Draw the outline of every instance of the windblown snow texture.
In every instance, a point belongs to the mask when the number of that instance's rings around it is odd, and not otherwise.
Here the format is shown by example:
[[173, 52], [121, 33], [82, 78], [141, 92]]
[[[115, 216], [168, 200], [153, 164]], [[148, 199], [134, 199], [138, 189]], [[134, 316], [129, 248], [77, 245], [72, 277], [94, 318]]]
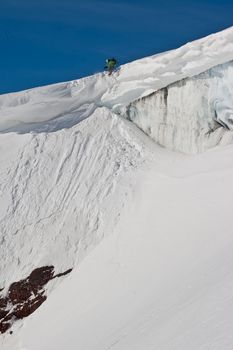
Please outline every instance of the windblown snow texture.
[[[141, 146], [131, 142], [133, 131], [103, 108], [95, 111], [93, 115], [82, 123], [72, 128], [52, 133], [38, 133], [19, 135], [11, 133], [3, 135], [2, 153], [6, 158], [1, 167], [1, 220], [0, 224], [1, 242], [0, 287], [6, 287], [11, 283], [20, 279], [31, 272], [34, 266], [44, 266], [54, 263], [56, 270], [65, 270], [80, 260], [103, 236], [107, 235], [109, 229], [115, 222], [128, 190], [118, 188], [118, 182], [123, 177], [124, 182], [131, 170], [142, 162]], [[117, 192], [118, 196], [113, 195]]]

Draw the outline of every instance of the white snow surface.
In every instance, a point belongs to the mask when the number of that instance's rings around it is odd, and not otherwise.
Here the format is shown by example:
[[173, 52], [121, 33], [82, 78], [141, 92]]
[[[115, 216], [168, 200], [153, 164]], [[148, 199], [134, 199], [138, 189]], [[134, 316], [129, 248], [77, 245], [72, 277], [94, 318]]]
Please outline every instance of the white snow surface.
[[66, 270], [82, 259], [86, 251], [92, 247], [107, 233], [117, 220], [121, 208], [124, 204], [127, 195], [134, 180], [129, 178], [131, 170], [143, 162], [143, 144], [133, 139], [135, 131], [124, 122], [104, 108], [95, 111], [92, 116], [72, 128], [50, 133], [5, 134], [1, 135], [1, 219], [0, 223], [1, 241], [1, 262], [0, 267], [1, 287], [7, 287], [10, 283], [28, 275], [34, 266], [55, 265], [59, 271]]
[[34, 268], [53, 264], [58, 273], [74, 266], [72, 274], [59, 281], [50, 282], [47, 289], [48, 299], [32, 316], [13, 325], [13, 335], [8, 333], [0, 337], [0, 350], [71, 350], [79, 348], [85, 350], [183, 350], [231, 350], [233, 342], [233, 299], [232, 212], [233, 145], [217, 148], [200, 155], [189, 156], [162, 149], [133, 124], [120, 116], [129, 103], [179, 80], [199, 74], [215, 66], [233, 60], [233, 27], [224, 31], [186, 45], [179, 49], [139, 60], [124, 66], [111, 77], [101, 74], [75, 81], [0, 96], [0, 192], [1, 196], [0, 217], [0, 287], [6, 291], [10, 283], [26, 277]]
[[233, 153], [232, 146], [193, 157], [171, 154], [150, 144], [154, 152], [154, 159], [138, 173], [136, 189], [128, 198], [127, 204], [119, 222], [109, 237], [104, 239], [84, 260], [78, 268], [59, 286], [50, 295], [48, 300], [29, 318], [24, 321], [24, 326], [15, 323], [13, 336], [2, 336], [2, 349], [7, 350], [37, 350], [66, 349], [107, 350], [150, 349], [175, 350], [185, 349], [196, 350], [202, 349], [227, 350], [232, 349], [233, 337], [232, 329], [233, 313], [233, 298], [232, 294], [233, 282], [233, 250], [232, 219], [233, 192], [231, 184], [233, 173], [232, 159]]

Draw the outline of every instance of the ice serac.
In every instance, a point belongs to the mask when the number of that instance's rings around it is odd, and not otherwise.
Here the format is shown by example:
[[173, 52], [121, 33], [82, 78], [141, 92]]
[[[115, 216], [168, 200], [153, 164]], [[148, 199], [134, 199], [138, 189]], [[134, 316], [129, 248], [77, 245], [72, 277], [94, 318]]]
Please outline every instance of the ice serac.
[[200, 74], [190, 78], [183, 79], [129, 104], [126, 110], [126, 116], [157, 142], [164, 147], [186, 153], [198, 153], [215, 146], [219, 144], [226, 144], [233, 141], [233, 133], [229, 131], [233, 129], [233, 101], [232, 97], [233, 85], [233, 61], [216, 66]]

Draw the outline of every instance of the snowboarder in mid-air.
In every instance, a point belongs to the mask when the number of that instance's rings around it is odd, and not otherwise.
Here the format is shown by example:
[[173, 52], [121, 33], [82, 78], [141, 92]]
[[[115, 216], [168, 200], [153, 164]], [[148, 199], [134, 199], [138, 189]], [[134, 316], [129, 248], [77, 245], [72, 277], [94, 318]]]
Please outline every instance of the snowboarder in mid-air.
[[115, 68], [117, 64], [117, 60], [115, 58], [111, 58], [106, 60], [106, 65], [105, 69], [107, 69], [109, 74], [110, 75], [111, 75]]

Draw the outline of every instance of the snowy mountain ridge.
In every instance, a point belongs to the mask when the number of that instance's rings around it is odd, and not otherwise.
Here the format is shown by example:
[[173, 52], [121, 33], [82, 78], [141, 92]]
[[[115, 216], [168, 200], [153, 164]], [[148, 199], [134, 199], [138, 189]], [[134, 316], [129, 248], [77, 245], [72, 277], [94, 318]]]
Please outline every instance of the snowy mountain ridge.
[[[187, 153], [196, 153], [217, 145], [220, 142], [226, 144], [232, 141], [231, 136], [225, 134], [225, 130], [219, 129], [214, 135], [210, 134], [220, 125], [232, 129], [232, 118], [233, 105], [230, 98], [233, 81], [232, 71], [230, 62], [233, 61], [233, 28], [224, 31], [187, 44], [180, 48], [133, 62], [123, 66], [111, 76], [101, 73], [83, 79], [67, 82], [0, 96], [0, 132], [48, 132], [71, 127], [91, 115], [97, 108], [102, 107], [108, 108], [111, 112], [126, 117], [133, 121], [162, 146]], [[132, 105], [142, 98], [144, 102], [147, 97], [151, 100], [151, 95], [157, 91], [161, 91], [165, 87], [169, 87], [167, 91], [173, 91], [174, 103], [179, 97], [181, 105], [189, 106], [189, 111], [182, 109], [175, 112], [172, 103], [167, 107], [155, 101], [155, 106], [148, 104], [147, 111], [143, 110], [136, 115], [130, 116], [129, 110]], [[179, 90], [180, 81], [193, 82], [193, 92], [189, 83], [189, 88], [183, 88], [183, 101]], [[173, 121], [168, 126], [161, 116], [153, 114], [155, 109], [160, 111]], [[201, 98], [202, 94], [206, 98], [204, 112], [199, 110], [202, 106]], [[196, 84], [198, 79], [200, 83], [203, 80], [206, 72], [205, 87]], [[192, 102], [193, 96], [199, 93], [200, 101]], [[178, 90], [169, 88], [177, 83]], [[196, 120], [199, 125], [193, 126], [192, 119]], [[145, 115], [153, 116], [153, 123]], [[191, 144], [185, 142], [191, 138], [193, 140]], [[146, 130], [154, 130], [153, 135]], [[188, 131], [182, 124], [188, 125]], [[188, 94], [190, 101], [185, 100]], [[226, 94], [221, 93], [225, 88]], [[136, 105], [140, 108], [140, 102]]]
[[[232, 214], [232, 133], [224, 128], [222, 124], [232, 127], [232, 89], [233, 27], [224, 31], [168, 52], [139, 60], [123, 66], [111, 76], [102, 73], [82, 79], [0, 96], [0, 197], [0, 240], [1, 244], [0, 267], [0, 316], [2, 298], [6, 295], [11, 283], [27, 278], [34, 269], [43, 266], [54, 266], [56, 275], [73, 267], [73, 272], [61, 282], [52, 279], [46, 288], [48, 300], [29, 318], [16, 322], [0, 339], [1, 350], [61, 350], [68, 349], [104, 350], [153, 349], [170, 350], [191, 349], [232, 350], [232, 333], [229, 329], [232, 322]], [[194, 156], [170, 152], [167, 148], [188, 153], [197, 153], [217, 144], [222, 140], [227, 147], [222, 147]], [[208, 145], [204, 136], [212, 129], [214, 137]], [[139, 127], [130, 122], [127, 118], [134, 121]]]
[[[123, 113], [126, 106], [130, 103], [144, 96], [148, 96], [153, 92], [157, 91], [168, 85], [186, 78], [194, 76], [206, 71], [213, 67], [233, 60], [233, 29], [232, 27], [221, 32], [187, 44], [177, 49], [135, 61], [120, 67], [120, 71], [115, 73], [110, 77], [100, 73], [93, 76], [70, 82], [56, 84], [15, 93], [0, 95], [0, 131], [10, 130], [19, 132], [24, 129], [25, 124], [45, 122], [54, 119], [55, 124], [58, 123], [63, 127], [69, 126], [69, 119], [71, 124], [90, 116], [94, 109], [103, 106], [108, 108], [117, 113]], [[66, 115], [66, 120], [61, 119]]]

